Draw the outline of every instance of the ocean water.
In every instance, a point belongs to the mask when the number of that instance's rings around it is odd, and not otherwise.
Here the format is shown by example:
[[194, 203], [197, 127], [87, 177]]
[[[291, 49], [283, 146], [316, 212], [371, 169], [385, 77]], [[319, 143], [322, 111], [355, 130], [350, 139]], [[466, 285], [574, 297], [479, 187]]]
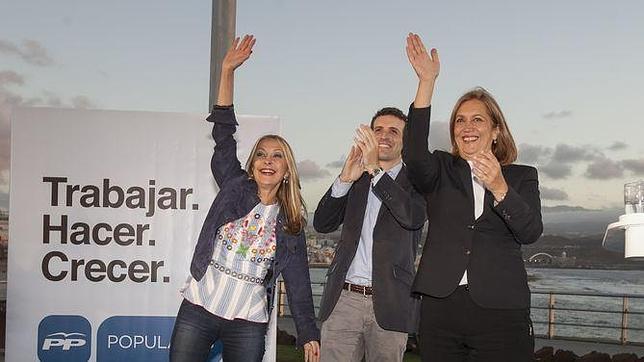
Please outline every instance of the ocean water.
[[[532, 310], [531, 314], [536, 335], [546, 335], [548, 330], [549, 311], [546, 309], [550, 300], [550, 292], [576, 294], [574, 295], [554, 295], [554, 336], [565, 337], [599, 339], [615, 342], [619, 342], [622, 336], [623, 310], [626, 296], [626, 308], [631, 313], [626, 316], [626, 340], [630, 342], [644, 343], [644, 271], [563, 269], [528, 268], [528, 273], [531, 277], [529, 283], [532, 294]], [[326, 274], [326, 268], [312, 268], [311, 273], [313, 295], [317, 313]], [[577, 294], [594, 294], [592, 295], [575, 295]]]

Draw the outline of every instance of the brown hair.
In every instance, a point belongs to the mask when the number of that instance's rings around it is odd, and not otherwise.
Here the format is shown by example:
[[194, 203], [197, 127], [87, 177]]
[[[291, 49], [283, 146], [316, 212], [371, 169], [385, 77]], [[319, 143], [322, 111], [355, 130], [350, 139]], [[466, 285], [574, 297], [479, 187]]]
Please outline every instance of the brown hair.
[[492, 95], [488, 91], [481, 87], [477, 87], [463, 94], [456, 103], [451, 114], [449, 127], [450, 131], [450, 138], [452, 146], [452, 154], [459, 155], [459, 152], [454, 135], [454, 125], [456, 116], [459, 109], [464, 102], [471, 100], [478, 100], [484, 104], [491, 118], [493, 128], [497, 128], [499, 132], [495, 143], [492, 144], [492, 151], [495, 156], [501, 165], [507, 165], [513, 163], [517, 158], [517, 149], [514, 141], [504, 116], [498, 104]]
[[246, 171], [252, 178], [253, 172], [253, 165], [259, 144], [266, 139], [270, 139], [276, 141], [280, 146], [284, 152], [285, 159], [287, 164], [287, 172], [289, 175], [287, 182], [282, 182], [279, 187], [277, 194], [278, 201], [286, 216], [285, 228], [288, 233], [293, 234], [297, 234], [302, 231], [306, 223], [306, 207], [301, 192], [301, 187], [298, 173], [292, 149], [285, 139], [280, 136], [269, 134], [259, 138], [252, 149], [246, 164]]

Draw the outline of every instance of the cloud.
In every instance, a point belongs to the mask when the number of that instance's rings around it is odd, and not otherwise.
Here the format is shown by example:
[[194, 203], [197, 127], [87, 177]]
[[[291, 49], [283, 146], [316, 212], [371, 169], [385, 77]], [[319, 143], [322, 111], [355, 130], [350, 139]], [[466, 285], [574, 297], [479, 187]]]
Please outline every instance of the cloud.
[[71, 101], [74, 108], [84, 109], [95, 108], [96, 108], [96, 106], [93, 101], [89, 98], [85, 96], [80, 95], [78, 96], [73, 97]]
[[54, 61], [48, 53], [47, 49], [43, 47], [41, 43], [35, 40], [23, 40], [20, 46], [10, 41], [0, 39], [0, 53], [19, 56], [24, 61], [29, 64], [40, 66], [46, 66], [53, 65]]
[[297, 167], [301, 181], [310, 181], [319, 179], [332, 175], [328, 170], [320, 168], [320, 166], [315, 162], [307, 159], [297, 163]]
[[567, 164], [552, 162], [552, 161], [547, 164], [543, 166], [539, 166], [538, 169], [541, 172], [552, 179], [562, 179], [566, 178], [572, 174], [572, 167]]
[[14, 71], [8, 71], [4, 70], [6, 71], [0, 71], [0, 87], [4, 87], [4, 85], [8, 84], [12, 84], [23, 85], [24, 83], [24, 77]]
[[539, 145], [535, 145], [523, 143], [518, 146], [518, 158], [521, 163], [534, 164], [538, 163], [540, 160], [544, 160], [551, 156], [552, 152], [552, 148]]
[[556, 206], [549, 207], [547, 206], [542, 206], [541, 210], [543, 214], [544, 213], [568, 212], [590, 211], [596, 211], [598, 210], [588, 209], [580, 206], [562, 205], [558, 205]]
[[449, 152], [452, 148], [450, 137], [449, 128], [449, 123], [445, 121], [432, 121], [431, 124], [431, 129], [429, 137], [429, 148], [432, 150], [441, 150]]
[[553, 111], [543, 114], [543, 118], [548, 119], [557, 119], [566, 118], [572, 116], [572, 111], [568, 110], [563, 110], [559, 111]]
[[623, 168], [627, 170], [632, 172], [637, 175], [644, 175], [644, 158], [639, 158], [641, 159], [629, 159], [621, 161], [621, 164]]
[[0, 209], [9, 210], [9, 194], [7, 193], [0, 192]]
[[549, 188], [544, 186], [540, 186], [540, 195], [542, 199], [547, 200], [555, 200], [560, 201], [567, 200], [568, 198], [568, 194], [564, 191], [559, 189], [553, 188]]
[[608, 150], [615, 151], [622, 150], [628, 148], [628, 145], [625, 143], [620, 141], [616, 141], [611, 145], [607, 147]]
[[622, 177], [623, 175], [624, 168], [620, 162], [609, 159], [604, 157], [605, 158], [599, 158], [591, 162], [588, 166], [586, 171], [585, 176], [591, 179], [605, 180], [609, 179]]
[[337, 168], [335, 169], [341, 168], [345, 165], [344, 164], [346, 157], [345, 155], [341, 155], [339, 159], [326, 164], [326, 167], [331, 168]]
[[554, 150], [552, 157], [552, 161], [564, 163], [569, 163], [581, 161], [589, 161], [597, 158], [603, 156], [600, 152], [595, 149], [588, 146], [572, 146], [565, 144], [557, 144]]

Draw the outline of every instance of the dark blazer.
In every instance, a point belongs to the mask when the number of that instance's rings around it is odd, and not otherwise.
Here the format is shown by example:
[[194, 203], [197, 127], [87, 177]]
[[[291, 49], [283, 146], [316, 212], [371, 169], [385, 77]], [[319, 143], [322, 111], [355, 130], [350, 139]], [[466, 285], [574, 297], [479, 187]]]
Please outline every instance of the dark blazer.
[[413, 288], [414, 292], [437, 297], [445, 297], [454, 292], [466, 268], [470, 295], [476, 303], [485, 308], [529, 308], [530, 296], [520, 245], [536, 242], [543, 231], [537, 173], [534, 167], [515, 165], [502, 166], [502, 172], [509, 187], [508, 193], [503, 200], [495, 206], [492, 194], [486, 189], [483, 214], [474, 221], [474, 200], [470, 167], [463, 158], [441, 151], [429, 152], [427, 140], [429, 132], [430, 108], [415, 109], [412, 104], [409, 113], [409, 119], [405, 132], [403, 158], [408, 166], [410, 179], [417, 189], [425, 195], [428, 207], [429, 225], [427, 238]]
[[[193, 256], [190, 270], [193, 277], [198, 281], [204, 276], [213, 255], [216, 232], [222, 225], [245, 216], [260, 202], [257, 185], [242, 168], [236, 154], [237, 144], [233, 136], [238, 123], [235, 118], [233, 107], [216, 107], [206, 121], [214, 122], [212, 135], [216, 143], [211, 161], [211, 170], [220, 190], [213, 202], [203, 224]], [[269, 314], [272, 307], [277, 277], [281, 274], [285, 282], [289, 306], [297, 331], [297, 342], [300, 346], [309, 341], [315, 340], [319, 341], [319, 331], [315, 323], [315, 319], [305, 237], [303, 230], [297, 235], [288, 234], [284, 229], [285, 216], [281, 210], [277, 217], [276, 232], [276, 253], [275, 258], [264, 283], [267, 290]]]
[[[422, 228], [426, 219], [424, 199], [415, 190], [406, 176], [406, 170], [404, 165], [395, 180], [385, 173], [372, 189], [382, 203], [373, 232], [373, 261], [372, 280], [374, 311], [378, 323], [383, 329], [405, 332], [415, 332], [417, 299], [411, 296], [411, 286], [414, 276], [414, 262]], [[347, 195], [340, 198], [333, 198], [329, 189], [320, 202], [315, 212], [314, 227], [318, 232], [327, 233], [334, 231], [342, 224], [341, 239], [336, 247], [334, 259], [328, 269], [327, 280], [320, 306], [319, 319], [324, 322], [329, 316], [337, 303], [343, 287], [348, 269], [355, 255], [359, 243], [371, 180], [370, 176], [366, 172], [351, 187]]]

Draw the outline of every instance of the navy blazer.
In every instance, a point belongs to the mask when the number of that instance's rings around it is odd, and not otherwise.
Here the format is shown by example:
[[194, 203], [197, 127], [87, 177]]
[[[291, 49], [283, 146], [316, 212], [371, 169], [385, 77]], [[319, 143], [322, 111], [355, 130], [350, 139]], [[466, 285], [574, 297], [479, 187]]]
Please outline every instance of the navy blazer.
[[428, 152], [428, 141], [431, 108], [414, 109], [412, 103], [404, 138], [405, 143], [403, 157], [408, 167], [410, 180], [426, 198], [429, 222], [428, 234], [413, 288], [415, 292], [436, 297], [446, 297], [456, 289], [466, 269], [471, 298], [482, 307], [517, 309], [530, 307], [530, 294], [520, 245], [536, 242], [543, 230], [540, 206], [537, 171], [533, 167], [518, 165], [503, 165], [501, 170], [509, 188], [504, 200], [494, 206], [494, 198], [489, 189], [485, 191], [483, 214], [478, 219], [474, 220], [474, 200], [470, 167], [463, 158], [441, 151]]
[[[257, 185], [242, 168], [237, 156], [237, 143], [233, 136], [238, 124], [232, 107], [216, 107], [206, 120], [213, 123], [212, 136], [216, 143], [211, 161], [211, 170], [220, 190], [212, 203], [201, 230], [193, 256], [190, 270], [193, 277], [198, 281], [205, 275], [213, 254], [216, 233], [222, 225], [245, 216], [260, 202]], [[287, 233], [284, 228], [285, 216], [281, 210], [277, 217], [276, 232], [276, 255], [264, 282], [267, 292], [269, 314], [272, 309], [276, 280], [281, 273], [285, 282], [289, 306], [296, 327], [298, 346], [313, 340], [319, 341], [319, 329], [316, 327], [304, 230], [296, 235]]]

